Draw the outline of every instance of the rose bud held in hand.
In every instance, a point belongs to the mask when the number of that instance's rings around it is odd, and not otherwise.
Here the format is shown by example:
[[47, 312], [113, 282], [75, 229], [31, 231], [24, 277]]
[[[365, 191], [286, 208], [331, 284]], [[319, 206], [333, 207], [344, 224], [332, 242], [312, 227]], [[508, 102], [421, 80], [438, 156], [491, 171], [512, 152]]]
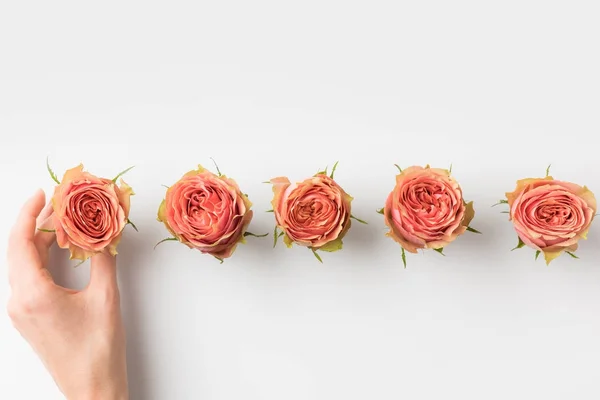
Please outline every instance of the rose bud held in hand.
[[284, 243], [290, 248], [293, 243], [302, 246], [308, 247], [319, 261], [323, 262], [317, 250], [332, 252], [342, 249], [343, 244], [342, 239], [351, 227], [351, 218], [363, 223], [367, 223], [351, 215], [351, 202], [353, 198], [344, 191], [333, 179], [337, 164], [336, 162], [329, 177], [326, 169], [303, 181], [292, 184], [287, 177], [280, 177], [274, 178], [269, 181], [273, 186], [274, 196], [272, 202], [276, 223], [274, 234], [274, 247], [279, 237], [283, 236]]
[[58, 184], [55, 188], [52, 199], [53, 215], [52, 219], [53, 229], [39, 229], [45, 231], [55, 232], [58, 246], [70, 250], [70, 258], [84, 261], [98, 253], [106, 252], [112, 255], [117, 255], [117, 246], [120, 240], [124, 228], [128, 223], [137, 230], [134, 224], [129, 220], [130, 202], [130, 196], [134, 194], [132, 189], [121, 178], [119, 187], [117, 180], [124, 174], [129, 171], [133, 166], [120, 173], [113, 179], [99, 178], [85, 171], [81, 165], [66, 171], [60, 182], [50, 167], [47, 159], [47, 168], [53, 180]]
[[245, 236], [263, 237], [268, 235], [257, 235], [246, 231], [252, 219], [253, 213], [250, 209], [252, 204], [246, 195], [242, 193], [235, 181], [222, 175], [215, 163], [218, 174], [215, 174], [199, 165], [197, 170], [189, 171], [178, 181], [167, 189], [166, 195], [158, 210], [158, 221], [162, 222], [173, 237], [162, 240], [157, 245], [165, 241], [174, 240], [178, 241], [205, 254], [210, 254], [221, 262], [230, 257], [240, 242], [245, 243]]
[[578, 247], [578, 240], [587, 238], [587, 233], [596, 213], [597, 208], [595, 196], [589, 189], [572, 183], [554, 180], [549, 174], [549, 166], [545, 178], [532, 178], [519, 180], [514, 191], [506, 194], [506, 199], [497, 204], [507, 204], [511, 208], [508, 212], [518, 236], [518, 244], [513, 250], [527, 246], [537, 250], [535, 254], [536, 260], [542, 252], [547, 265], [564, 252], [577, 259], [574, 253]]
[[466, 203], [463, 198], [462, 190], [458, 183], [451, 175], [451, 170], [415, 166], [410, 167], [403, 170], [397, 165], [396, 166], [400, 172], [396, 177], [396, 185], [388, 197], [384, 208], [377, 211], [384, 215], [386, 224], [390, 229], [387, 235], [400, 244], [402, 248], [402, 261], [406, 268], [406, 257], [405, 250], [411, 253], [416, 253], [420, 249], [432, 249], [442, 254], [444, 248], [467, 230], [476, 233], [481, 233], [469, 226], [474, 216], [473, 202]]

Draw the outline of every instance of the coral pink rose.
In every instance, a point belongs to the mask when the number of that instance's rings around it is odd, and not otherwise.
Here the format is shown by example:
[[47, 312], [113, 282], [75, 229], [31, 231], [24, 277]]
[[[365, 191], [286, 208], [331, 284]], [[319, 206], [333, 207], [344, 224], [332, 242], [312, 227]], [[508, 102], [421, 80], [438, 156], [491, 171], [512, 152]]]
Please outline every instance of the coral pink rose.
[[293, 184], [285, 177], [272, 178], [274, 196], [272, 202], [273, 210], [276, 220], [276, 230], [275, 243], [277, 239], [277, 229], [281, 230], [280, 235], [284, 235], [283, 241], [290, 248], [293, 243], [310, 248], [321, 262], [320, 258], [316, 253], [316, 249], [331, 252], [341, 249], [343, 244], [342, 239], [348, 231], [351, 225], [351, 202], [353, 198], [344, 191], [332, 178], [324, 173], [319, 173], [314, 176], [301, 182]]
[[519, 180], [514, 191], [506, 194], [508, 204], [510, 208], [510, 218], [520, 239], [517, 248], [526, 245], [537, 250], [536, 257], [543, 252], [547, 264], [564, 252], [571, 254], [577, 249], [579, 239], [585, 239], [591, 223], [596, 213], [597, 206], [595, 196], [588, 188], [571, 183], [554, 180], [550, 175], [545, 178], [534, 178]]
[[213, 256], [221, 261], [231, 256], [239, 243], [245, 241], [245, 235], [257, 236], [245, 231], [252, 219], [253, 213], [250, 209], [252, 205], [247, 196], [241, 192], [236, 182], [221, 174], [217, 175], [199, 166], [197, 170], [188, 172], [177, 182], [168, 189], [166, 195], [159, 208], [158, 215], [158, 220], [163, 223], [175, 238], [189, 247]]
[[396, 178], [396, 185], [388, 197], [384, 207], [380, 212], [384, 214], [386, 224], [390, 229], [387, 235], [391, 237], [401, 245], [404, 250], [415, 254], [418, 249], [433, 249], [440, 251], [468, 229], [477, 232], [468, 226], [474, 216], [473, 202], [467, 203], [463, 200], [462, 190], [457, 181], [453, 178], [448, 170], [425, 167], [414, 166], [402, 170]]
[[52, 200], [54, 229], [56, 233], [57, 244], [62, 248], [69, 248], [71, 255], [71, 259], [85, 260], [97, 253], [106, 251], [112, 255], [117, 255], [117, 246], [121, 238], [122, 231], [129, 221], [130, 201], [130, 196], [134, 194], [131, 188], [121, 179], [120, 187], [112, 180], [97, 177], [83, 170], [84, 166], [80, 165], [65, 172], [60, 184], [56, 186]]

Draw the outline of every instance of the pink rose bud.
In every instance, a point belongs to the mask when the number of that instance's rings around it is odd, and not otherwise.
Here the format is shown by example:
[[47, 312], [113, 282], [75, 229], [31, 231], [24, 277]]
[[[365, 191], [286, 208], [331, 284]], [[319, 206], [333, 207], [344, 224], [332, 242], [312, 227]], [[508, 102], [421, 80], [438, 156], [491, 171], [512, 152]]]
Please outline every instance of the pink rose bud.
[[158, 221], [162, 222], [173, 237], [164, 240], [178, 240], [192, 249], [196, 249], [205, 254], [209, 254], [221, 261], [232, 256], [239, 242], [245, 242], [245, 236], [259, 236], [246, 231], [252, 219], [253, 213], [250, 209], [252, 205], [247, 196], [241, 192], [235, 181], [221, 174], [217, 175], [198, 165], [198, 169], [187, 173], [178, 181], [167, 190], [166, 195], [159, 208], [158, 215]]
[[572, 183], [554, 180], [550, 175], [543, 178], [534, 178], [518, 180], [515, 191], [506, 194], [507, 200], [501, 201], [510, 207], [509, 216], [518, 235], [519, 242], [516, 248], [520, 248], [526, 245], [537, 250], [536, 259], [543, 252], [547, 264], [565, 252], [573, 257], [577, 258], [573, 253], [578, 247], [578, 241], [586, 236], [597, 209], [595, 196], [589, 189]]
[[479, 232], [469, 226], [475, 214], [472, 202], [466, 203], [463, 198], [462, 190], [458, 183], [451, 175], [449, 170], [426, 167], [414, 166], [401, 170], [396, 177], [396, 185], [388, 197], [384, 208], [378, 212], [384, 215], [386, 224], [391, 230], [386, 234], [401, 245], [403, 262], [406, 267], [405, 250], [411, 253], [416, 253], [420, 249], [433, 249], [441, 253], [445, 247], [466, 231]]
[[[293, 243], [310, 248], [318, 260], [322, 261], [316, 250], [332, 252], [342, 249], [343, 244], [342, 240], [350, 228], [352, 218], [356, 219], [351, 213], [351, 202], [353, 198], [344, 191], [333, 179], [334, 169], [329, 177], [327, 171], [321, 172], [301, 182], [292, 184], [287, 177], [279, 177], [271, 179], [274, 195], [272, 203], [276, 221], [274, 244], [279, 236], [283, 236], [283, 240], [287, 247], [292, 247]], [[357, 219], [361, 223], [365, 222]]]
[[[71, 259], [85, 260], [97, 253], [106, 252], [112, 255], [117, 255], [117, 246], [120, 240], [124, 228], [129, 222], [130, 196], [134, 194], [131, 188], [121, 179], [119, 187], [116, 183], [117, 179], [127, 170], [120, 174], [113, 180], [97, 177], [83, 170], [83, 164], [67, 171], [60, 182], [55, 188], [52, 199], [53, 213], [53, 222], [58, 246], [70, 250]], [[53, 172], [48, 168], [52, 177], [58, 182]]]

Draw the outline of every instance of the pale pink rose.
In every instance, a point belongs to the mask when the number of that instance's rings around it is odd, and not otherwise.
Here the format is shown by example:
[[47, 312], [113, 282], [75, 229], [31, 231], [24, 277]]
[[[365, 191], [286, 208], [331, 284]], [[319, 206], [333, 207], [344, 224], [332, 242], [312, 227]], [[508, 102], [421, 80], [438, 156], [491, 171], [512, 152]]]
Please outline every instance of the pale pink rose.
[[158, 220], [163, 223], [175, 238], [189, 247], [211, 255], [220, 260], [230, 257], [239, 243], [244, 241], [244, 235], [253, 215], [250, 209], [252, 205], [247, 196], [241, 192], [236, 182], [223, 175], [216, 175], [200, 166], [196, 170], [188, 172], [177, 182], [168, 189], [166, 195], [159, 208], [158, 215]]
[[404, 169], [396, 178], [396, 185], [388, 197], [383, 210], [386, 225], [391, 229], [387, 235], [397, 241], [407, 252], [416, 253], [418, 249], [442, 249], [466, 231], [474, 215], [473, 204], [464, 202], [462, 191], [457, 181], [453, 178], [448, 170], [425, 167], [414, 166]]
[[572, 183], [555, 180], [549, 176], [545, 178], [532, 178], [519, 180], [514, 191], [506, 194], [508, 204], [510, 208], [510, 218], [522, 243], [543, 253], [547, 264], [564, 252], [573, 252], [577, 249], [579, 240], [586, 237], [591, 223], [596, 213], [597, 206], [594, 194], [587, 188]]
[[351, 204], [352, 198], [330, 177], [322, 172], [301, 182], [293, 184], [285, 177], [272, 178], [274, 196], [272, 202], [277, 226], [284, 234], [284, 241], [289, 248], [293, 243], [310, 248], [314, 250], [335, 251], [342, 248], [342, 240], [351, 225]]
[[82, 170], [84, 166], [80, 165], [65, 172], [60, 184], [56, 186], [52, 200], [53, 212], [53, 221], [58, 247], [70, 249], [72, 259], [85, 260], [97, 253], [106, 251], [112, 255], [117, 255], [117, 246], [121, 238], [122, 231], [127, 223], [130, 209], [130, 197], [134, 192], [122, 179], [119, 186], [111, 180], [97, 177]]

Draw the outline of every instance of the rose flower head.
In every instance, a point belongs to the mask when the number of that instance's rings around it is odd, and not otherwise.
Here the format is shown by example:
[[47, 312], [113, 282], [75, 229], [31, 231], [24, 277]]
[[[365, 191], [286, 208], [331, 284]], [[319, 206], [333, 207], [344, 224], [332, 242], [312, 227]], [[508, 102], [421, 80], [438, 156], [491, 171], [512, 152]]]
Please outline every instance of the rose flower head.
[[84, 170], [83, 165], [79, 165], [66, 171], [60, 182], [48, 164], [48, 170], [53, 180], [57, 183], [51, 200], [53, 209], [52, 219], [53, 229], [39, 229], [47, 231], [55, 232], [58, 246], [70, 250], [70, 258], [84, 261], [98, 253], [106, 252], [112, 255], [117, 255], [117, 246], [121, 238], [124, 227], [129, 223], [137, 230], [129, 219], [130, 205], [130, 196], [134, 194], [132, 189], [121, 179], [119, 184], [116, 183], [122, 175], [129, 171], [132, 167], [120, 173], [113, 180], [97, 177]]
[[287, 177], [280, 177], [274, 178], [269, 181], [273, 186], [273, 195], [272, 204], [276, 222], [274, 237], [274, 247], [279, 237], [283, 236], [284, 243], [290, 248], [294, 242], [298, 245], [308, 247], [319, 261], [322, 262], [321, 257], [317, 254], [317, 250], [332, 252], [342, 249], [343, 244], [342, 240], [350, 228], [352, 218], [362, 223], [367, 223], [354, 217], [351, 212], [351, 203], [353, 198], [340, 187], [333, 178], [337, 166], [336, 162], [329, 176], [326, 169], [303, 181], [292, 184]]
[[240, 242], [245, 243], [245, 236], [253, 236], [262, 237], [267, 235], [256, 235], [247, 231], [253, 216], [251, 208], [252, 204], [246, 195], [241, 192], [236, 182], [222, 174], [215, 163], [218, 173], [215, 174], [199, 165], [198, 169], [188, 172], [178, 181], [168, 188], [164, 199], [160, 205], [158, 212], [158, 221], [163, 222], [172, 237], [160, 241], [177, 240], [191, 248], [213, 256], [221, 262], [232, 255]]
[[506, 204], [510, 207], [509, 216], [518, 235], [518, 245], [512, 250], [528, 246], [536, 250], [535, 259], [542, 253], [547, 265], [564, 252], [575, 258], [579, 258], [573, 253], [577, 250], [579, 240], [587, 238], [588, 231], [596, 213], [597, 207], [595, 196], [587, 187], [568, 182], [555, 180], [549, 173], [549, 166], [545, 178], [531, 178], [518, 180], [514, 191], [506, 194], [506, 200], [502, 200], [499, 204]]
[[474, 216], [473, 202], [465, 203], [461, 187], [451, 174], [451, 170], [416, 166], [409, 167], [403, 170], [396, 165], [400, 173], [396, 177], [396, 185], [388, 197], [384, 207], [377, 211], [384, 215], [385, 223], [390, 229], [387, 235], [399, 243], [402, 248], [402, 260], [406, 268], [406, 256], [405, 251], [416, 254], [419, 249], [433, 249], [442, 254], [444, 248], [467, 230], [476, 233], [480, 233], [469, 226]]

